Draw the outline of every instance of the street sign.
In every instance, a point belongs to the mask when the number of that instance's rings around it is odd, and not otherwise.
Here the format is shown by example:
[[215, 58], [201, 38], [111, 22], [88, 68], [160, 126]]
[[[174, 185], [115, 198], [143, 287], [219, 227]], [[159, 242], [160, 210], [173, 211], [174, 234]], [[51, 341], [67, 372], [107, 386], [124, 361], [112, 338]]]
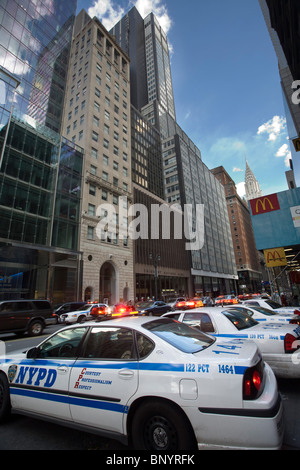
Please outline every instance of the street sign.
[[293, 139], [293, 141], [294, 147], [296, 152], [299, 152], [300, 150], [300, 138], [295, 138], [297, 139]]
[[270, 249], [264, 250], [264, 254], [266, 262], [267, 267], [287, 266], [287, 261], [285, 253], [284, 248], [272, 248], [274, 249]]

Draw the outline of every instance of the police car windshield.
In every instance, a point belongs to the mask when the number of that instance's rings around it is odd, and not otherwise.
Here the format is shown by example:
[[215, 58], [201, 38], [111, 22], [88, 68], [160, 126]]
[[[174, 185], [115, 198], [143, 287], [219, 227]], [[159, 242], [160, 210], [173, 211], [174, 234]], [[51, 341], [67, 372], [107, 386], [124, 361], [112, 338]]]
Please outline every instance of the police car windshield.
[[176, 348], [186, 353], [196, 353], [206, 348], [215, 342], [216, 340], [204, 334], [200, 331], [180, 322], [171, 319], [163, 318], [165, 319], [160, 319], [144, 324], [143, 327], [159, 337]]

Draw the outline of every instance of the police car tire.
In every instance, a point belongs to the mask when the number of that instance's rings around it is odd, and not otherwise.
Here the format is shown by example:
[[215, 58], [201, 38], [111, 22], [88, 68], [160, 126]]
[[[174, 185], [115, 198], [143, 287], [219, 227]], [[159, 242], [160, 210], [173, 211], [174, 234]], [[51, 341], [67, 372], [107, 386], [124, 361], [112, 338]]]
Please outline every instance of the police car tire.
[[195, 449], [195, 439], [189, 422], [181, 410], [166, 402], [161, 401], [155, 402], [149, 401], [141, 405], [135, 412], [132, 423], [132, 444], [134, 449], [139, 450], [163, 451], [186, 450], [190, 450]]
[[0, 423], [3, 422], [9, 417], [11, 409], [10, 401], [9, 386], [8, 382], [4, 374], [0, 374]]

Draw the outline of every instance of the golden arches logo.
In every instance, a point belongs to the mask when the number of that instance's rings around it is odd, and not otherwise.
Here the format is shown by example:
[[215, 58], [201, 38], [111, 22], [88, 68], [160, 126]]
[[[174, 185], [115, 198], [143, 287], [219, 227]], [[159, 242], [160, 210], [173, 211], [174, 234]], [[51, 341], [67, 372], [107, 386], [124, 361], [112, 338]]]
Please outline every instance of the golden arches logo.
[[257, 199], [256, 204], [256, 213], [260, 212], [258, 210], [259, 204], [260, 204], [263, 211], [265, 212], [266, 210], [266, 203], [268, 202], [270, 210], [274, 210], [273, 204], [272, 203], [268, 197], [264, 197], [263, 199]]
[[264, 250], [265, 259], [266, 261], [266, 265], [269, 267], [283, 266], [287, 265], [287, 261], [285, 253], [283, 246], [282, 248], [276, 248], [272, 249]]
[[269, 212], [280, 210], [280, 206], [279, 201], [277, 195], [277, 193], [269, 195], [260, 197], [249, 201], [250, 203], [252, 213], [253, 217], [254, 215], [263, 214]]

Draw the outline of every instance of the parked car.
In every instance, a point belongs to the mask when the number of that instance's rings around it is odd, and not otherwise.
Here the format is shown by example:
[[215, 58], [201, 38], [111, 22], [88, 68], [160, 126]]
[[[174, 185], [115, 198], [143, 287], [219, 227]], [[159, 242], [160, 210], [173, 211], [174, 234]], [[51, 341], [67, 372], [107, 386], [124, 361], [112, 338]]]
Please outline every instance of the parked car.
[[8, 300], [0, 302], [0, 333], [6, 333], [11, 332], [21, 334], [26, 332], [31, 336], [36, 336], [40, 335], [48, 324], [56, 323], [56, 320], [50, 302], [46, 300], [29, 300]]
[[125, 444], [130, 443], [132, 449], [171, 453], [199, 449], [281, 449], [284, 428], [283, 409], [275, 377], [270, 367], [264, 363], [256, 344], [250, 341], [216, 340], [189, 326], [163, 318], [132, 316], [108, 321], [86, 323], [63, 328], [26, 353], [0, 358], [0, 422], [9, 418], [10, 411], [26, 414], [89, 432], [112, 436]]
[[110, 315], [112, 310], [108, 305], [103, 303], [104, 304], [97, 304], [92, 307], [90, 313], [91, 317], [93, 317], [93, 319], [101, 318], [99, 317]]
[[60, 320], [59, 318], [60, 323], [70, 324], [75, 323], [81, 323], [87, 320], [89, 320], [93, 319], [92, 315], [91, 314], [92, 309], [96, 307], [103, 305], [101, 304], [92, 304], [88, 303], [81, 307], [77, 310], [60, 315]]
[[[241, 339], [251, 340], [255, 342], [259, 348], [265, 361], [269, 364], [278, 377], [287, 378], [300, 378], [300, 360], [298, 351], [300, 347], [300, 326], [286, 323], [259, 323], [253, 318], [248, 316], [233, 308], [219, 307], [209, 307], [181, 313], [176, 319], [189, 325], [195, 327], [208, 334], [220, 339], [227, 338], [238, 341]], [[163, 315], [174, 319], [174, 313]]]
[[254, 319], [259, 322], [278, 322], [282, 323], [286, 322], [300, 325], [300, 312], [297, 314], [282, 312], [265, 308], [265, 307], [250, 305], [236, 305], [232, 308], [248, 315]]
[[173, 310], [171, 306], [162, 301], [153, 301], [151, 302], [145, 302], [138, 304], [137, 303], [136, 309], [139, 313], [143, 315], [158, 316], [162, 315], [162, 314]]
[[57, 317], [57, 322], [59, 322], [59, 318], [61, 314], [72, 312], [70, 311], [75, 311], [82, 307], [86, 306], [86, 302], [68, 302], [58, 306], [54, 309], [54, 312]]

